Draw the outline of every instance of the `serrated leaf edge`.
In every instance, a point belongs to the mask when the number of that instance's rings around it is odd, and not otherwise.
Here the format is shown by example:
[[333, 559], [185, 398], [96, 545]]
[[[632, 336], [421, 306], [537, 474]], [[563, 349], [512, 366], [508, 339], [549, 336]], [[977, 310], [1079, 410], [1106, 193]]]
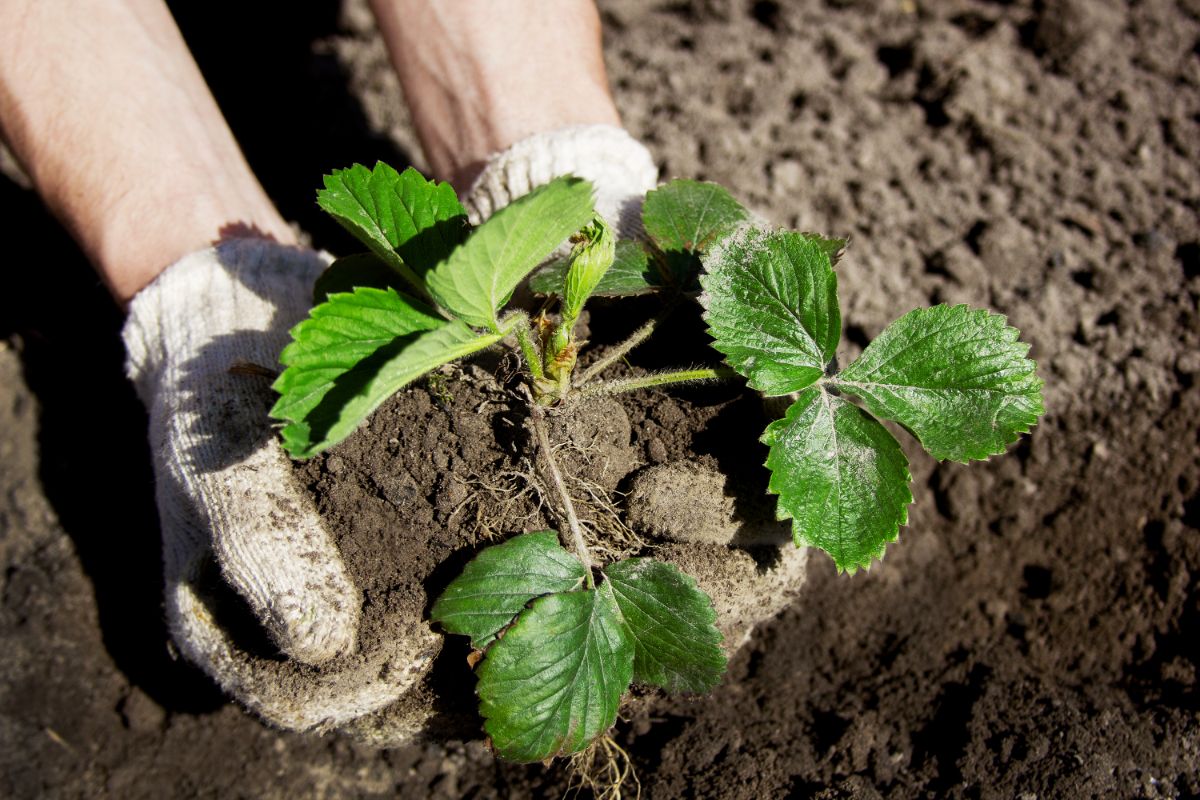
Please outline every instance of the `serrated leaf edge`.
[[[730, 362], [728, 353], [719, 347], [720, 338], [715, 327], [709, 323], [709, 314], [713, 297], [710, 289], [711, 279], [724, 280], [718, 275], [708, 270], [708, 259], [719, 260], [727, 247], [749, 241], [753, 236], [758, 239], [752, 243], [754, 250], [747, 250], [748, 254], [752, 255], [767, 249], [767, 242], [776, 235], [790, 234], [830, 241], [827, 237], [785, 229], [765, 224], [751, 217], [718, 238], [714, 246], [701, 256], [703, 270], [698, 279], [702, 290], [696, 299], [704, 310], [702, 316], [706, 324], [705, 331], [713, 341], [709, 344], [722, 355], [722, 361], [746, 380], [748, 386], [768, 396], [781, 396], [802, 391], [821, 381], [822, 375], [815, 375], [808, 384], [790, 386], [787, 392], [779, 392], [763, 385], [758, 379], [747, 374]], [[834, 271], [836, 310], [839, 314], [840, 328], [840, 299], [837, 294], [836, 260], [830, 255], [830, 268]], [[813, 349], [819, 353], [821, 349], [820, 344], [812, 334], [801, 326], [801, 331], [812, 343]], [[825, 362], [821, 368], [828, 369], [830, 362]]]
[[[275, 406], [269, 414], [280, 423], [276, 426], [280, 431], [283, 449], [294, 459], [310, 458], [340, 443], [364, 423], [377, 408], [398, 391], [438, 366], [472, 355], [501, 341], [506, 333], [480, 334], [459, 320], [445, 321], [439, 327], [413, 332], [420, 336], [441, 332], [450, 326], [460, 325], [476, 338], [465, 340], [453, 348], [449, 356], [443, 360], [439, 360], [395, 387], [386, 395], [370, 406], [350, 431], [336, 439], [325, 439], [313, 444], [310, 437], [300, 431], [306, 424], [305, 419], [292, 416], [275, 416]], [[308, 447], [302, 447], [298, 436], [309, 442]]]
[[[530, 595], [525, 592], [495, 592], [490, 595], [524, 595], [528, 598], [521, 608], [511, 615], [507, 623], [498, 627], [496, 632], [485, 638], [479, 639], [464, 631], [455, 629], [439, 618], [438, 607], [446, 600], [456, 601], [486, 595], [456, 595], [450, 599], [446, 596], [450, 589], [486, 551], [523, 541], [550, 539], [557, 549], [545, 555], [559, 563], [577, 567], [583, 573], [583, 565], [575, 555], [561, 546], [558, 532], [553, 530], [539, 530], [516, 535], [481, 549], [467, 563], [457, 577], [446, 586], [435, 600], [430, 609], [430, 619], [441, 626], [445, 633], [470, 637], [473, 647], [482, 652], [486, 650], [528, 607], [531, 602], [542, 597], [578, 590], [586, 578], [581, 574], [572, 588]], [[492, 577], [511, 577], [535, 575], [549, 579], [558, 579], [560, 576], [544, 575], [537, 573], [524, 572], [520, 573], [492, 573]], [[476, 612], [473, 616], [503, 616], [504, 612]], [[454, 617], [464, 616], [460, 613]]]
[[[545, 193], [586, 187], [580, 194], [586, 193], [594, 205], [594, 186], [589, 180], [573, 175], [562, 175], [529, 191], [498, 210], [473, 230], [469, 236], [441, 261], [428, 270], [425, 276], [425, 287], [441, 307], [449, 314], [475, 327], [499, 330], [498, 311], [507, 304], [515, 287], [537, 269], [540, 262], [532, 264], [517, 280], [512, 287], [499, 292], [502, 276], [494, 267], [502, 258], [492, 258], [491, 271], [483, 272], [472, 266], [475, 272], [462, 268], [459, 278], [474, 284], [483, 297], [470, 299], [459, 291], [461, 284], [454, 279], [447, 277], [448, 265], [454, 261], [456, 254], [462, 253], [477, 237], [490, 235], [487, 229], [489, 223], [495, 226], [505, 223], [519, 229], [522, 221], [536, 209], [535, 205]], [[479, 308], [467, 308], [470, 303], [484, 298], [488, 301], [486, 314]], [[511, 235], [502, 244], [501, 257], [508, 246]], [[455, 309], [455, 305], [460, 299], [468, 301]], [[589, 219], [595, 208], [589, 207]], [[553, 247], [543, 258], [553, 252]]]
[[[612, 719], [601, 733], [587, 743], [589, 744], [613, 726], [620, 712], [620, 704], [632, 682], [632, 667], [635, 650], [632, 637], [622, 616], [610, 585], [606, 581], [594, 588], [588, 589], [577, 589], [572, 592], [557, 592], [544, 595], [535, 598], [514, 618], [510, 624], [500, 631], [484, 650], [483, 656], [480, 663], [486, 662], [489, 653], [503, 638], [505, 631], [519, 624], [532, 610], [535, 603], [557, 595], [584, 592], [595, 594], [597, 599], [593, 601], [593, 606], [591, 619], [588, 624], [592, 624], [596, 610], [596, 604], [605, 592], [608, 596], [629, 646], [630, 672], [631, 680], [621, 687], [618, 693], [615, 712]], [[555, 751], [550, 753], [544, 757], [547, 761], [560, 756], [569, 755], [580, 750], [564, 752], [562, 748], [565, 740], [557, 743]], [[493, 717], [484, 717], [484, 729], [491, 742], [492, 736], [488, 728]], [[572, 683], [577, 679], [578, 673], [586, 659], [586, 655], [581, 660]], [[476, 694], [482, 704], [485, 700], [479, 691], [479, 684], [476, 684]], [[542, 698], [538, 702], [547, 698]]]
[[[705, 187], [711, 190], [706, 198], [706, 203], [699, 215], [699, 222], [703, 221], [714, 199], [722, 193], [735, 203], [742, 212], [743, 216], [726, 230], [718, 229], [713, 232], [713, 238], [703, 242], [685, 242], [683, 252], [698, 254], [707, 250], [714, 244], [724, 238], [738, 228], [748, 223], [753, 215], [738, 201], [726, 187], [714, 181], [705, 181], [685, 179], [673, 179], [646, 193], [646, 200], [665, 190], [669, 191], [682, 185], [688, 185]], [[642, 213], [643, 226], [648, 239], [655, 249], [661, 252], [669, 252], [645, 226], [645, 214], [646, 202], [643, 200]], [[681, 233], [672, 218], [672, 226], [677, 234]], [[683, 240], [687, 237], [679, 235], [678, 239]]]
[[[423, 283], [412, 267], [405, 263], [391, 242], [379, 220], [379, 208], [368, 192], [367, 198], [369, 204], [344, 181], [342, 175], [350, 175], [358, 171], [365, 173], [364, 186], [369, 186], [375, 175], [375, 171], [381, 167], [395, 171], [391, 166], [379, 160], [373, 168], [355, 161], [349, 168], [337, 169], [323, 177], [323, 188], [317, 191], [317, 205], [352, 236], [382, 260], [407, 282], [415, 292], [423, 292]], [[339, 190], [344, 190], [361, 208], [370, 224], [370, 228], [365, 226], [361, 229], [367, 233], [368, 239], [364, 241], [357, 227], [358, 223], [349, 221], [342, 213], [329, 208], [326, 202], [326, 196], [336, 196]], [[331, 186], [332, 182], [340, 182], [340, 187]], [[395, 192], [394, 186], [389, 184], [389, 190]]]
[[[913, 309], [898, 318], [894, 323], [915, 312], [927, 312], [934, 309], [945, 308], [951, 311], [961, 308], [971, 315], [997, 320], [1001, 326], [1001, 331], [1011, 343], [1019, 345], [1022, 354], [1018, 358], [1027, 369], [1014, 373], [1017, 379], [1031, 379], [1029, 389], [1036, 392], [1036, 402], [1028, 421], [1013, 429], [1011, 438], [1007, 437], [995, 451], [985, 448], [965, 452], [963, 458], [936, 454], [923, 442], [917, 433], [890, 416], [878, 414], [863, 407], [864, 412], [878, 419], [891, 421], [902, 426], [933, 457], [939, 461], [968, 464], [974, 461], [986, 461], [995, 456], [1002, 455], [1023, 436], [1030, 433], [1045, 413], [1044, 380], [1037, 375], [1037, 362], [1027, 356], [1033, 345], [1021, 339], [1019, 329], [1009, 324], [1007, 315], [984, 308], [973, 307], [965, 303], [943, 304]], [[910, 386], [859, 381], [847, 381], [841, 378], [841, 374], [853, 367], [857, 359], [830, 380], [833, 386], [842, 387], [857, 400], [861, 400], [854, 391], [854, 387], [866, 385], [893, 386], [900, 388], [916, 388]], [[1003, 393], [999, 390], [978, 389], [972, 391]]]
[[[838, 573], [844, 572], [852, 576], [861, 568], [867, 572], [875, 562], [883, 560], [887, 545], [898, 541], [899, 529], [908, 524], [909, 508], [914, 501], [911, 489], [912, 476], [907, 457], [904, 454], [904, 464], [905, 490], [907, 494], [907, 502], [901, 507], [899, 519], [876, 551], [871, 552], [865, 562], [857, 562], [846, 564], [840, 563], [833, 554], [808, 542], [798, 528], [798, 521], [777, 501], [781, 493], [777, 488], [776, 471], [768, 467], [769, 455], [768, 460], [762, 463], [769, 473], [767, 492], [777, 498], [775, 514], [778, 521], [792, 520], [793, 540], [796, 546], [809, 546], [827, 553], [834, 562]], [[818, 381], [816, 387], [822, 394], [824, 400], [828, 390], [824, 387], [824, 381]], [[773, 446], [766, 438], [766, 430], [758, 440], [769, 447]], [[859, 406], [860, 411], [872, 419], [876, 419], [874, 415]], [[795, 403], [789, 406], [782, 419], [786, 419]]]

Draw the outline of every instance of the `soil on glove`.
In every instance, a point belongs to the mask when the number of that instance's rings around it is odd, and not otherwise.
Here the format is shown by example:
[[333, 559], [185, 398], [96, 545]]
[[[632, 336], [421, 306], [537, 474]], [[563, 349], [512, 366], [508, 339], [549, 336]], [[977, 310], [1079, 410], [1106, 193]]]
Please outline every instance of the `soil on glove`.
[[[1047, 416], [1008, 456], [972, 465], [936, 464], [906, 437], [916, 499], [908, 525], [881, 565], [848, 579], [815, 555], [802, 597], [756, 635], [709, 698], [655, 698], [617, 725], [614, 736], [636, 764], [644, 795], [655, 798], [1200, 797], [1200, 698], [1194, 644], [1200, 625], [1200, 222], [1200, 7], [1189, 1], [688, 0], [658, 3], [601, 0], [608, 65], [621, 113], [670, 176], [717, 179], [771, 221], [853, 239], [839, 270], [844, 326], [842, 364], [904, 310], [936, 302], [966, 302], [1006, 313], [1032, 347], [1046, 385]], [[223, 699], [204, 677], [172, 657], [161, 615], [161, 568], [143, 413], [121, 376], [120, 320], [71, 246], [19, 180], [0, 179], [9, 228], [38, 243], [38, 259], [11, 264], [0, 323], [0, 797], [560, 797], [570, 778], [563, 768], [499, 766], [478, 743], [371, 750], [340, 736], [313, 737], [271, 731]], [[184, 31], [269, 194], [324, 247], [346, 253], [354, 246], [310, 202], [321, 173], [354, 161], [412, 164], [416, 140], [363, 1], [287, 20], [245, 4], [175, 5]], [[735, 398], [671, 392], [629, 416], [639, 470], [687, 459], [722, 461], [717, 423], [739, 425]], [[450, 522], [471, 474], [452, 463], [475, 439], [445, 428], [449, 448], [424, 452], [434, 485], [429, 523], [457, 530], [462, 548], [482, 537], [468, 502]], [[413, 489], [390, 469], [364, 484], [380, 508]], [[630, 357], [639, 369], [686, 361], [667, 341]], [[388, 439], [422, 435], [387, 426], [372, 458], [394, 459]], [[632, 327], [643, 306], [597, 307]], [[683, 325], [678, 347], [704, 341], [700, 329]], [[444, 415], [430, 386], [426, 419]], [[488, 414], [460, 414], [468, 428], [487, 424]], [[379, 567], [401, 573], [400, 550]], [[419, 562], [428, 570], [438, 557], [429, 544]]]

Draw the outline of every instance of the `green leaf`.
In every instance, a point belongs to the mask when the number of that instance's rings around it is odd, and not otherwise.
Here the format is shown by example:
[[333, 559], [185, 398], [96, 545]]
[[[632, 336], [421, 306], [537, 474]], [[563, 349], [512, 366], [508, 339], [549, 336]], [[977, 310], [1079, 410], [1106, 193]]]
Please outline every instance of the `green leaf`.
[[357, 288], [395, 289], [402, 294], [406, 288], [406, 284], [395, 270], [373, 253], [362, 253], [336, 259], [316, 280], [313, 290], [314, 306], [327, 301], [328, 297], [333, 294], [353, 292]]
[[810, 544], [831, 554], [839, 570], [855, 571], [883, 555], [886, 544], [897, 539], [898, 527], [907, 521], [907, 507], [912, 501], [906, 457], [894, 437], [879, 423], [850, 402], [816, 387], [805, 389], [783, 418], [770, 424], [761, 439], [771, 448], [766, 464], [771, 472], [768, 490], [778, 495], [777, 516], [781, 519], [793, 518], [793, 534], [797, 545]]
[[291, 329], [292, 342], [283, 350], [279, 360], [287, 367], [273, 386], [281, 396], [271, 411], [271, 416], [288, 424], [282, 429], [283, 447], [296, 458], [308, 458], [341, 441], [372, 411], [397, 390], [433, 368], [482, 349], [500, 340], [500, 335], [479, 336], [461, 322], [447, 322], [416, 301], [390, 289], [360, 288], [349, 294], [337, 294], [311, 311], [310, 317]]
[[446, 588], [431, 608], [431, 618], [449, 632], [471, 636], [473, 648], [482, 649], [537, 596], [577, 589], [586, 575], [579, 560], [560, 546], [556, 531], [540, 531], [516, 536], [500, 544], [484, 548]]
[[332, 294], [328, 301], [312, 308], [309, 316], [290, 330], [292, 341], [281, 353], [280, 361], [288, 367], [276, 382], [275, 389], [284, 395], [276, 406], [277, 410], [290, 413], [307, 411], [319, 398], [313, 394], [335, 376], [352, 368], [362, 360], [400, 337], [441, 327], [445, 321], [423, 304], [390, 288], [362, 287], [348, 293]]
[[469, 238], [426, 276], [427, 288], [442, 307], [470, 325], [495, 329], [498, 325], [495, 313], [507, 302], [522, 279], [552, 253], [566, 238], [589, 222], [593, 214], [591, 184], [576, 178], [564, 177], [538, 188], [500, 210], [476, 229]]
[[372, 251], [419, 290], [422, 286], [422, 275], [445, 257], [464, 239], [467, 230], [466, 213], [449, 184], [428, 181], [411, 167], [401, 173], [379, 161], [372, 171], [359, 163], [324, 177], [325, 190], [318, 192], [318, 204]]
[[534, 762], [578, 752], [614, 724], [620, 701], [632, 678], [634, 648], [607, 583], [596, 589], [554, 594], [535, 600], [488, 650], [477, 670], [480, 711], [493, 747], [500, 756], [518, 762]]
[[634, 644], [634, 681], [658, 686], [669, 691], [707, 692], [719, 683], [726, 667], [726, 659], [720, 647], [722, 636], [715, 626], [716, 614], [710, 598], [696, 586], [695, 580], [670, 564], [643, 558], [634, 558], [608, 566], [604, 571]]
[[719, 184], [676, 179], [646, 194], [642, 215], [644, 228], [655, 248], [654, 259], [659, 284], [683, 290], [694, 289], [694, 280], [701, 267], [700, 255], [710, 249], [749, 218], [748, 212]]
[[724, 187], [714, 183], [685, 180], [674, 180], [648, 193], [643, 206], [642, 217], [646, 233], [657, 247], [664, 252], [704, 252], [721, 237], [749, 218], [748, 212], [729, 193]]
[[[649, 252], [646, 244], [630, 240], [617, 241], [614, 263], [592, 292], [593, 296], [626, 296], [642, 294], [667, 288], [687, 289], [698, 269], [698, 255], [748, 218], [748, 212], [722, 187], [713, 183], [676, 180], [648, 193], [643, 208], [643, 224], [654, 245], [654, 253]], [[557, 259], [536, 273], [530, 280], [531, 289], [541, 295], [562, 295], [570, 261], [565, 259]]]
[[769, 395], [781, 395], [801, 390], [823, 376], [840, 338], [840, 311], [838, 305], [836, 276], [832, 268], [826, 244], [805, 235], [791, 232], [768, 232], [750, 228], [728, 237], [703, 259], [707, 273], [701, 277], [703, 313], [716, 349], [725, 355], [729, 364], [747, 379], [750, 386]]
[[887, 327], [837, 379], [839, 388], [862, 399], [865, 406], [878, 417], [897, 421], [912, 431], [934, 458], [964, 462], [1002, 453], [1022, 433], [1028, 432], [1043, 412], [1042, 381], [1035, 375], [1036, 364], [1025, 357], [1030, 347], [1019, 340], [1019, 331], [1007, 325], [1003, 316], [965, 306], [940, 306], [912, 311]]
[[[616, 297], [643, 294], [663, 288], [665, 284], [642, 244], [631, 240], [621, 240], [616, 243], [614, 261], [592, 292], [592, 296]], [[568, 257], [553, 260], [530, 278], [529, 285], [533, 292], [543, 295], [562, 295], [570, 262]]]

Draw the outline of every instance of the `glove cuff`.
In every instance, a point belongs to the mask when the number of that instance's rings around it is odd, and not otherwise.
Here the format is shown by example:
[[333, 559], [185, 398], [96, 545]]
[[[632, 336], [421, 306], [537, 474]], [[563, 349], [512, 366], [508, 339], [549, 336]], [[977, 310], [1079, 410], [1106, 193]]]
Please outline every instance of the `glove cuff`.
[[621, 127], [608, 125], [588, 125], [563, 128], [530, 136], [491, 156], [470, 189], [464, 202], [472, 224], [478, 224], [502, 207], [559, 176], [570, 174], [589, 180], [595, 187], [597, 211], [616, 227], [622, 236], [628, 237], [640, 233], [640, 211], [643, 195], [656, 186], [658, 171], [648, 150]]

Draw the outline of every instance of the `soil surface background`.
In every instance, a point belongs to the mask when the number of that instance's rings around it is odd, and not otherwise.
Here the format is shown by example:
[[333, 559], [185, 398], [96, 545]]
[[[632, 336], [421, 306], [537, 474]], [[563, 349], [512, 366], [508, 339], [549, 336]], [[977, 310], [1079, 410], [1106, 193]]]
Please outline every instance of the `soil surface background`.
[[[935, 463], [905, 437], [914, 476], [911, 520], [881, 565], [849, 579], [816, 554], [802, 597], [754, 636], [711, 697], [655, 700], [616, 726], [615, 740], [631, 754], [648, 798], [1200, 797], [1200, 697], [1194, 645], [1200, 635], [1200, 317], [1200, 5], [1193, 1], [865, 0], [601, 2], [608, 69], [627, 127], [649, 145], [666, 176], [717, 180], [771, 221], [853, 240], [838, 270], [845, 331], [842, 364], [904, 310], [937, 302], [965, 302], [1002, 311], [1022, 332], [1046, 382], [1046, 417], [1008, 456], [968, 466]], [[75, 249], [7, 162], [0, 183], [5, 232], [33, 245], [25, 257], [9, 256], [9, 286], [0, 303], [0, 797], [561, 797], [570, 778], [562, 768], [500, 766], [476, 743], [371, 750], [340, 736], [303, 736], [270, 730], [227, 702], [198, 671], [172, 658], [162, 618], [160, 554], [142, 409], [121, 374], [120, 317]], [[422, 165], [395, 80], [363, 2], [290, 16], [224, 1], [175, 8], [183, 30], [268, 192], [322, 247], [348, 253], [355, 247], [311, 201], [321, 174], [354, 161]], [[639, 419], [647, 463], [659, 459], [648, 443], [680, 422], [670, 409]]]

